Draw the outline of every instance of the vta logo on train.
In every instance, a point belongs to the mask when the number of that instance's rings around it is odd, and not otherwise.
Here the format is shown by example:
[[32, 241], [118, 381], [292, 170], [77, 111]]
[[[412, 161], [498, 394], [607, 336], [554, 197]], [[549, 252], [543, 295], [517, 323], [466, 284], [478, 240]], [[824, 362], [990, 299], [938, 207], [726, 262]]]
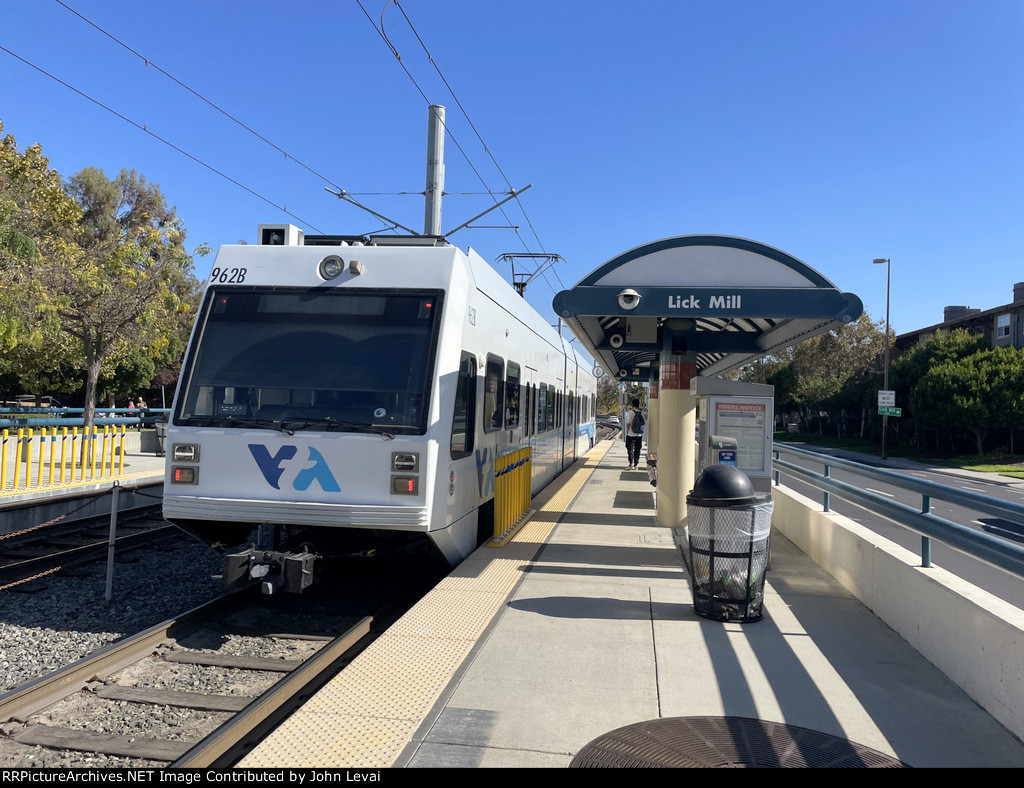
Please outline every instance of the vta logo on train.
[[[248, 448], [267, 482], [275, 489], [280, 489], [280, 481], [286, 469], [295, 464], [294, 460], [299, 448], [293, 445], [282, 445], [275, 454], [271, 455], [268, 448], [261, 444], [248, 444]], [[296, 462], [313, 462], [311, 466], [300, 468], [291, 483], [294, 490], [305, 491], [316, 481], [324, 492], [340, 492], [340, 487], [322, 454], [316, 448], [308, 447], [308, 458]]]
[[476, 466], [477, 470], [479, 492], [481, 497], [485, 497], [494, 493], [494, 480], [493, 467], [490, 463], [490, 451], [488, 447], [484, 447], [475, 451]]

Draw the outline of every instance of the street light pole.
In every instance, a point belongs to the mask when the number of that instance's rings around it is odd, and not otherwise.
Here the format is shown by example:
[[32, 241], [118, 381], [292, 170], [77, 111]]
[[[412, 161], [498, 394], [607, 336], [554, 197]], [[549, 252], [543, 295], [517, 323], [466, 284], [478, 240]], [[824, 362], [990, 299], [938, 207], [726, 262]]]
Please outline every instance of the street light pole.
[[[885, 340], [884, 349], [883, 390], [889, 391], [890, 340], [889, 335], [890, 280], [891, 264], [891, 259], [876, 258], [871, 261], [875, 264], [886, 264], [887, 268], [886, 303]], [[886, 459], [886, 443], [888, 423], [888, 415], [883, 415], [883, 428], [881, 448], [881, 459]]]

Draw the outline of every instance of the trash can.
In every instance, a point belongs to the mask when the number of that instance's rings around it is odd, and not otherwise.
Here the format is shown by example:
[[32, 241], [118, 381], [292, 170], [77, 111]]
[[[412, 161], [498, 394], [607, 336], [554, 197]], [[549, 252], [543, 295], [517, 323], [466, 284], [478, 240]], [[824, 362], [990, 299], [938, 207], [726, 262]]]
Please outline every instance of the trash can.
[[773, 505], [770, 493], [757, 494], [747, 476], [736, 468], [728, 465], [710, 465], [697, 476], [693, 490], [687, 497], [687, 536], [691, 563], [694, 609], [697, 615], [718, 621], [753, 622], [762, 618], [765, 573], [768, 561], [770, 528]]
[[155, 452], [157, 456], [165, 456], [165, 445], [167, 429], [167, 424], [166, 420], [160, 420], [154, 423], [156, 443]]

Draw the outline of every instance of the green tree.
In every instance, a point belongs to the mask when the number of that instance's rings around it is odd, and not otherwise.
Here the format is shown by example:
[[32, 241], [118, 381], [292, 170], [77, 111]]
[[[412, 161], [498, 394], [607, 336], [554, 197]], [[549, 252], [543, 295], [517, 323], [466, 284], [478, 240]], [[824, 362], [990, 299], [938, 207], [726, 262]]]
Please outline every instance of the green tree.
[[790, 396], [794, 404], [802, 407], [807, 415], [816, 415], [819, 432], [823, 431], [823, 413], [835, 422], [837, 431], [845, 432], [849, 412], [862, 412], [864, 405], [859, 399], [864, 384], [863, 375], [883, 352], [885, 335], [880, 323], [872, 321], [866, 311], [855, 321], [797, 344], [792, 350]]
[[929, 369], [913, 387], [911, 399], [920, 420], [928, 427], [951, 437], [966, 433], [973, 436], [978, 454], [984, 453], [984, 441], [993, 422], [992, 394], [993, 388], [991, 351], [981, 351], [966, 358], [946, 360]]
[[[957, 329], [951, 332], [936, 334], [927, 341], [904, 352], [893, 360], [890, 374], [891, 388], [896, 391], [896, 402], [905, 404], [902, 420], [913, 428], [920, 443], [928, 432], [934, 431], [936, 446], [940, 444], [941, 438], [961, 433], [955, 423], [947, 426], [942, 415], [945, 411], [947, 403], [936, 402], [935, 397], [941, 397], [940, 393], [931, 389], [915, 392], [915, 387], [921, 383], [930, 370], [946, 362], [954, 362], [989, 349], [983, 336], [972, 334], [964, 329]], [[940, 412], [928, 413], [923, 410], [931, 407], [934, 402]], [[933, 376], [926, 384], [930, 388], [936, 381]]]
[[17, 344], [5, 352], [0, 360], [0, 370], [10, 374], [18, 393], [36, 394], [37, 398], [45, 394], [57, 392], [67, 393], [77, 391], [81, 386], [81, 354], [74, 339], [57, 331], [45, 330], [38, 325], [34, 325], [19, 333]]
[[610, 376], [606, 375], [598, 379], [597, 384], [597, 392], [596, 407], [598, 412], [603, 414], [618, 413], [620, 409], [618, 384], [616, 380]]
[[101, 170], [87, 167], [68, 181], [66, 189], [80, 207], [81, 217], [73, 244], [56, 254], [40, 258], [35, 267], [35, 279], [40, 283], [41, 311], [54, 317], [60, 329], [80, 342], [85, 368], [85, 426], [91, 426], [99, 388], [99, 379], [104, 361], [120, 348], [126, 355], [141, 347], [157, 357], [170, 345], [163, 329], [190, 319], [195, 307], [187, 296], [196, 289], [192, 257], [184, 250], [185, 228], [156, 186], [135, 172], [124, 170], [110, 181]]
[[992, 350], [992, 385], [991, 402], [993, 426], [1008, 430], [1009, 452], [1014, 453], [1014, 431], [1024, 428], [1024, 350], [1007, 347], [1002, 347]]
[[81, 214], [79, 207], [63, 190], [60, 175], [50, 167], [40, 145], [34, 144], [19, 152], [14, 135], [3, 135], [3, 124], [0, 120], [0, 349], [9, 351], [28, 334], [40, 331], [39, 316], [33, 308], [36, 283], [33, 278], [35, 262], [48, 255], [58, 254], [67, 247], [72, 232]]

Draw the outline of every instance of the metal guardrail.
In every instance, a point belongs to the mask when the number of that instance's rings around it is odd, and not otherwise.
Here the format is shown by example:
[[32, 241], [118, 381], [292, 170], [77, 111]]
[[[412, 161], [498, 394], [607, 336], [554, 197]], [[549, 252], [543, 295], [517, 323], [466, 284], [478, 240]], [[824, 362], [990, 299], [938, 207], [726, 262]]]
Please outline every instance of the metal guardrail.
[[[830, 496], [834, 494], [920, 534], [922, 566], [931, 567], [931, 540], [935, 539], [946, 545], [1024, 580], [1024, 547], [964, 525], [931, 514], [931, 501], [936, 499], [968, 507], [972, 510], [1002, 518], [1024, 527], [1024, 505], [999, 500], [980, 494], [924, 480], [807, 450], [776, 443], [773, 448], [775, 485], [780, 485], [782, 471], [823, 491], [823, 509], [830, 512]], [[857, 475], [889, 483], [923, 496], [920, 510], [830, 477], [831, 467], [840, 467]], [[823, 465], [825, 471], [820, 474], [780, 458], [783, 453], [811, 459]]]
[[[37, 427], [84, 427], [84, 408], [26, 408], [0, 407], [0, 428]], [[96, 408], [93, 423], [97, 425], [140, 426], [150, 426], [165, 419], [165, 415], [171, 410], [163, 408], [148, 408], [141, 411], [146, 415], [140, 415], [140, 409], [116, 408]]]

